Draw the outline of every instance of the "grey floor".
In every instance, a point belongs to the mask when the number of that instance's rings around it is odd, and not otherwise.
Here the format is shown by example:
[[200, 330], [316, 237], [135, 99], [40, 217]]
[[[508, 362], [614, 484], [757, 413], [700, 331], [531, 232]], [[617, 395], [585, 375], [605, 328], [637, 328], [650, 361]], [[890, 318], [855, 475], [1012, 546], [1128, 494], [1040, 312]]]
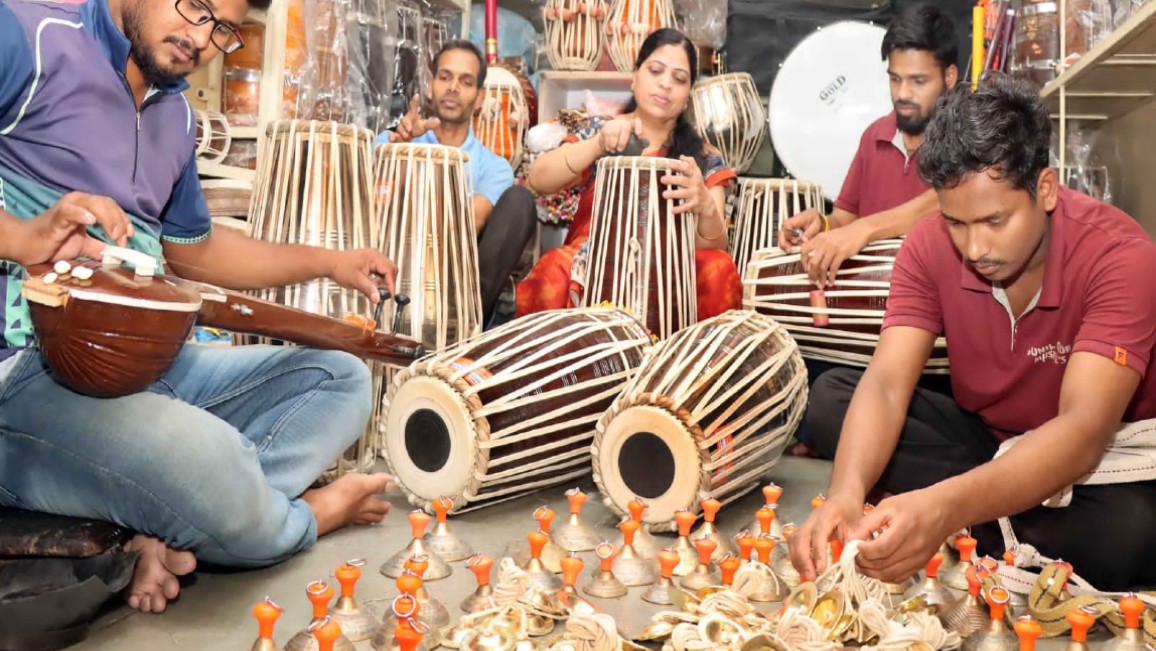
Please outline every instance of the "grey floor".
[[[409, 533], [403, 516], [410, 508], [400, 495], [392, 495], [395, 511], [379, 526], [352, 528], [321, 539], [314, 548], [278, 566], [262, 570], [227, 574], [197, 573], [195, 584], [184, 589], [180, 598], [162, 615], [143, 615], [120, 607], [102, 617], [87, 641], [73, 648], [88, 651], [126, 651], [164, 649], [196, 649], [204, 651], [238, 651], [251, 648], [256, 636], [256, 624], [249, 612], [252, 605], [269, 595], [285, 609], [274, 637], [281, 646], [309, 623], [310, 609], [303, 590], [311, 580], [327, 579], [336, 587], [331, 573], [345, 560], [361, 557], [367, 559], [357, 596], [371, 609], [377, 609], [396, 594], [393, 581], [382, 576], [376, 568], [408, 543]], [[481, 552], [497, 557], [519, 551], [527, 533], [535, 527], [531, 512], [545, 502], [561, 515], [567, 512], [563, 490], [569, 486], [560, 486], [477, 512], [450, 519], [452, 528]], [[787, 520], [801, 520], [809, 510], [811, 498], [826, 488], [830, 472], [830, 463], [810, 459], [784, 458], [768, 477], [784, 488], [779, 514]], [[605, 601], [593, 600], [606, 612], [613, 614], [626, 634], [640, 630], [657, 609], [638, 598], [646, 588], [632, 588], [625, 598]], [[463, 563], [455, 563], [451, 577], [427, 584], [432, 596], [445, 602], [456, 622], [459, 602], [473, 590], [474, 579]], [[756, 491], [723, 510], [717, 521], [724, 532], [732, 533], [750, 522], [762, 499]], [[593, 482], [588, 479], [578, 484], [592, 496], [584, 512], [586, 519], [613, 540], [620, 540], [611, 511], [596, 500]], [[1048, 641], [1040, 645], [1041, 651], [1059, 651], [1062, 641]], [[593, 554], [582, 554], [589, 570], [594, 562]], [[368, 641], [356, 644], [359, 651], [372, 649]]]

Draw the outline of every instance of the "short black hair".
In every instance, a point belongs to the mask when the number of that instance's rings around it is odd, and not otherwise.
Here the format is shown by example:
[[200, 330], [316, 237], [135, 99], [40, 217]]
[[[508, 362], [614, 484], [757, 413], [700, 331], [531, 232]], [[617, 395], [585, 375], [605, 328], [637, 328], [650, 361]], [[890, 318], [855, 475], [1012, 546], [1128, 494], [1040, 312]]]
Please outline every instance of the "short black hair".
[[968, 84], [961, 84], [942, 100], [927, 128], [920, 149], [919, 171], [924, 181], [937, 190], [954, 187], [971, 173], [992, 170], [1035, 199], [1037, 183], [1041, 172], [1048, 166], [1052, 127], [1049, 114], [1039, 97], [1038, 89], [1027, 81], [992, 72], [973, 94]]
[[944, 72], [951, 65], [958, 65], [959, 49], [953, 20], [934, 4], [921, 2], [907, 7], [894, 17], [882, 40], [881, 55], [883, 60], [887, 60], [892, 51], [899, 50], [918, 50], [927, 51], [931, 53]]
[[479, 88], [484, 84], [487, 73], [487, 64], [484, 56], [480, 49], [473, 43], [468, 40], [460, 39], [446, 42], [437, 53], [433, 60], [433, 66], [435, 75], [440, 63], [440, 58], [444, 53], [454, 50], [466, 50], [470, 52], [477, 58], [479, 65], [479, 73], [476, 81]]

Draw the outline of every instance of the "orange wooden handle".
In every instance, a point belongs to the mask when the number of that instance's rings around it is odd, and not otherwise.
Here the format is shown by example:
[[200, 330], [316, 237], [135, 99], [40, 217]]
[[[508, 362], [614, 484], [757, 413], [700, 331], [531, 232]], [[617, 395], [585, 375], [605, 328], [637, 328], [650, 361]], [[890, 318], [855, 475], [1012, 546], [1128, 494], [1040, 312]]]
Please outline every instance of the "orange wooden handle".
[[973, 565], [969, 565], [965, 571], [965, 576], [968, 586], [968, 593], [974, 596], [979, 596], [982, 585], [980, 578], [978, 576], [977, 568]]
[[1071, 640], [1074, 642], [1086, 642], [1087, 632], [1095, 624], [1095, 611], [1090, 612], [1082, 608], [1076, 608], [1067, 612], [1066, 619], [1071, 628]]
[[313, 619], [320, 619], [326, 617], [328, 605], [334, 594], [334, 590], [327, 584], [321, 581], [316, 581], [309, 584], [307, 588], [307, 597], [312, 604], [313, 608]]
[[743, 561], [747, 561], [751, 559], [751, 555], [756, 543], [756, 539], [752, 534], [735, 539], [740, 551], [740, 556]]
[[816, 509], [820, 507], [825, 503], [826, 499], [824, 495], [820, 494], [811, 500], [811, 505], [812, 509]]
[[645, 503], [636, 498], [628, 503], [628, 509], [631, 515], [631, 519], [641, 523], [643, 513], [647, 507]]
[[1021, 651], [1034, 651], [1036, 641], [1042, 634], [1042, 628], [1038, 621], [1034, 619], [1028, 614], [1017, 619], [1014, 626], [1015, 632], [1019, 638]]
[[782, 489], [775, 484], [771, 483], [763, 487], [762, 491], [764, 496], [765, 504], [776, 504], [782, 495]]
[[986, 600], [990, 609], [991, 618], [993, 621], [1003, 619], [1005, 608], [1010, 599], [1010, 593], [1005, 589], [1001, 587], [993, 587], [988, 592]]
[[673, 571], [680, 561], [678, 554], [673, 550], [668, 548], [664, 548], [657, 553], [661, 576], [669, 579], [673, 575]]
[[713, 523], [717, 514], [721, 507], [721, 503], [716, 499], [711, 498], [702, 501], [701, 505], [704, 515], [704, 521]]
[[761, 533], [770, 533], [772, 523], [775, 518], [776, 514], [775, 510], [767, 506], [759, 508], [755, 517], [759, 524]]
[[395, 629], [395, 637], [401, 651], [415, 651], [421, 643], [423, 639], [423, 635], [415, 630], [410, 625], [398, 625]]
[[635, 535], [639, 529], [640, 526], [637, 520], [629, 519], [631, 520], [626, 520], [619, 525], [623, 533], [624, 545], [632, 545], [634, 540]]
[[721, 574], [721, 578], [723, 585], [728, 586], [732, 585], [735, 574], [741, 563], [740, 560], [732, 555], [728, 554], [722, 559], [720, 559], [719, 564]]
[[1128, 628], [1135, 629], [1140, 628], [1140, 624], [1141, 616], [1145, 609], [1144, 603], [1137, 597], [1133, 595], [1129, 595], [1121, 598], [1119, 601], [1119, 609], [1124, 613], [1125, 625]]
[[964, 536], [956, 540], [957, 549], [959, 550], [961, 561], [966, 562], [970, 561], [977, 545], [977, 540], [970, 536]]
[[797, 525], [794, 523], [787, 523], [782, 526], [781, 532], [785, 540], [789, 540], [794, 534], [797, 530]]
[[696, 520], [696, 516], [688, 510], [684, 509], [679, 509], [675, 514], [674, 518], [676, 522], [678, 530], [679, 537], [685, 537], [689, 536], [691, 528]]
[[771, 554], [776, 544], [775, 539], [769, 535], [761, 535], [756, 539], [754, 544], [758, 555], [759, 561], [764, 564], [769, 564]]
[[341, 586], [341, 593], [342, 597], [350, 597], [354, 596], [354, 587], [361, 575], [361, 571], [357, 567], [346, 564], [342, 564], [335, 572], [335, 576]]
[[1006, 550], [1003, 555], [1003, 559], [1006, 564], [1010, 566], [1015, 566], [1015, 550]]
[[424, 580], [424, 574], [428, 569], [430, 564], [427, 556], [423, 555], [416, 555], [405, 561], [404, 568], [415, 574]]
[[252, 610], [253, 616], [257, 619], [259, 626], [259, 637], [263, 639], [272, 639], [273, 635], [275, 622], [278, 620], [282, 613], [282, 609], [267, 597], [265, 600], [255, 605]]
[[445, 523], [446, 521], [448, 511], [453, 508], [453, 499], [446, 497], [442, 497], [435, 500], [433, 504], [436, 514], [436, 518], [439, 523]]
[[411, 526], [413, 537], [419, 539], [423, 537], [426, 528], [431, 520], [430, 516], [424, 512], [419, 510], [413, 510], [408, 515], [408, 520]]
[[595, 550], [600, 562], [600, 570], [603, 572], [610, 572], [612, 568], [612, 563], [618, 552], [614, 545], [605, 541], [596, 546]]
[[551, 509], [547, 507], [540, 507], [535, 512], [534, 517], [537, 521], [540, 529], [543, 533], [550, 534], [552, 523], [556, 516], [555, 512]]
[[423, 583], [422, 578], [413, 573], [405, 573], [398, 577], [396, 584], [399, 592], [411, 595], [416, 595]]
[[560, 562], [563, 573], [563, 581], [565, 585], [573, 587], [575, 584], [580, 573], [584, 566], [584, 562], [579, 558], [575, 556], [568, 556], [561, 559]]
[[532, 531], [526, 536], [529, 542], [531, 558], [540, 559], [542, 551], [549, 540], [549, 537], [541, 531]]
[[327, 621], [326, 623], [315, 630], [313, 630], [313, 634], [318, 643], [318, 651], [332, 651], [336, 640], [343, 634], [340, 627], [335, 621]]
[[925, 568], [926, 574], [929, 577], [933, 578], [938, 576], [938, 570], [944, 559], [942, 552], [936, 552], [928, 562]]
[[836, 564], [840, 561], [844, 546], [840, 540], [836, 539], [832, 539], [830, 542], [830, 546], [833, 560]]
[[566, 494], [570, 507], [570, 512], [576, 514], [580, 513], [581, 510], [588, 499], [586, 494], [579, 489], [575, 488], [570, 490]]
[[479, 586], [485, 586], [490, 583], [492, 566], [494, 562], [491, 557], [480, 555], [475, 555], [468, 560], [467, 565], [474, 574]]
[[694, 545], [698, 552], [700, 563], [705, 565], [709, 564], [711, 556], [718, 546], [717, 542], [710, 538], [704, 537], [694, 540]]

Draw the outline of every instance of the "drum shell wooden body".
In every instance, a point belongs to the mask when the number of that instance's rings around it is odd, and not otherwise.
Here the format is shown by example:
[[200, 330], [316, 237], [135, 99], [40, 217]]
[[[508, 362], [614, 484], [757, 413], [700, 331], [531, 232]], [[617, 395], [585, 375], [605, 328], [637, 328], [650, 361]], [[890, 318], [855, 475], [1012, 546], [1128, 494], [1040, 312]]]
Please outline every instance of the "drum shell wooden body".
[[[880, 240], [869, 245], [842, 265], [832, 286], [815, 295], [816, 287], [810, 282], [797, 254], [787, 254], [778, 249], [760, 251], [746, 267], [744, 279], [744, 307], [764, 314], [783, 324], [797, 341], [802, 355], [807, 358], [865, 368], [875, 351], [884, 317], [895, 255], [902, 244], [902, 240]], [[946, 343], [941, 336], [936, 342], [925, 373], [948, 374]]]
[[690, 213], [674, 214], [677, 201], [660, 197], [666, 186], [659, 181], [670, 169], [670, 160], [651, 157], [609, 157], [598, 161], [590, 239], [589, 260], [581, 305], [594, 306], [607, 302], [637, 314], [660, 339], [697, 321], [695, 242], [695, 221]]
[[481, 105], [473, 120], [474, 135], [487, 149], [504, 158], [517, 170], [524, 153], [524, 138], [530, 124], [530, 109], [525, 86], [519, 76], [504, 68], [495, 66], [489, 68], [483, 88]]
[[824, 214], [825, 205], [821, 190], [817, 184], [791, 179], [756, 178], [740, 177], [733, 207], [733, 229], [729, 242], [729, 250], [741, 274], [757, 251], [767, 248], [778, 247], [778, 234], [786, 219], [806, 210], [814, 209]]
[[199, 111], [195, 111], [196, 119], [196, 155], [197, 159], [209, 162], [220, 162], [229, 153], [231, 142], [231, 134], [228, 120], [224, 114], [213, 111]]
[[602, 53], [602, 27], [608, 7], [599, 0], [551, 0], [543, 10], [547, 53], [552, 67], [557, 70], [593, 70], [597, 65]]
[[763, 102], [755, 86], [753, 78], [749, 73], [729, 73], [699, 80], [692, 90], [692, 105], [695, 127], [698, 132], [721, 152], [724, 160], [737, 174], [743, 174], [750, 168], [767, 135], [767, 117]]
[[660, 28], [667, 27], [678, 28], [671, 0], [613, 0], [605, 22], [606, 44], [611, 59], [619, 71], [628, 72], [634, 70], [634, 64], [642, 44], [650, 33]]
[[801, 421], [807, 403], [807, 372], [793, 339], [779, 323], [753, 312], [733, 310], [680, 331], [654, 347], [635, 376], [599, 422], [592, 449], [595, 481], [614, 511], [625, 515], [629, 501], [638, 495], [649, 503], [643, 520], [658, 530], [670, 530], [676, 509], [698, 511], [700, 498], [707, 494], [727, 504], [760, 484], [775, 463]]
[[632, 317], [618, 310], [598, 308], [551, 311], [526, 316], [421, 360], [399, 373], [390, 390], [384, 435], [387, 462], [411, 501], [426, 508], [441, 495], [453, 496], [455, 510], [478, 508], [589, 473], [589, 447], [595, 423], [638, 367], [651, 339]]

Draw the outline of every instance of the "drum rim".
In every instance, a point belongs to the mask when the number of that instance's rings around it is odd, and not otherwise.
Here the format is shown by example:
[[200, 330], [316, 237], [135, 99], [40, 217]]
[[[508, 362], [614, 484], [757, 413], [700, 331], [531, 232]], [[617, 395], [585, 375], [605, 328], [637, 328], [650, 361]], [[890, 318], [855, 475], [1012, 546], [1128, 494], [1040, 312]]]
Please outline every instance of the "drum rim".
[[444, 157], [448, 159], [454, 159], [459, 162], [464, 162], [468, 160], [468, 155], [461, 148], [435, 143], [419, 143], [407, 142], [405, 143], [383, 143], [375, 147], [375, 157], [385, 158], [390, 152], [399, 151], [427, 152], [433, 158]]
[[266, 128], [266, 136], [273, 137], [302, 134], [335, 135], [342, 137], [354, 137], [360, 139], [368, 139], [371, 143], [376, 136], [368, 129], [352, 124], [333, 121], [294, 119], [270, 120]]

